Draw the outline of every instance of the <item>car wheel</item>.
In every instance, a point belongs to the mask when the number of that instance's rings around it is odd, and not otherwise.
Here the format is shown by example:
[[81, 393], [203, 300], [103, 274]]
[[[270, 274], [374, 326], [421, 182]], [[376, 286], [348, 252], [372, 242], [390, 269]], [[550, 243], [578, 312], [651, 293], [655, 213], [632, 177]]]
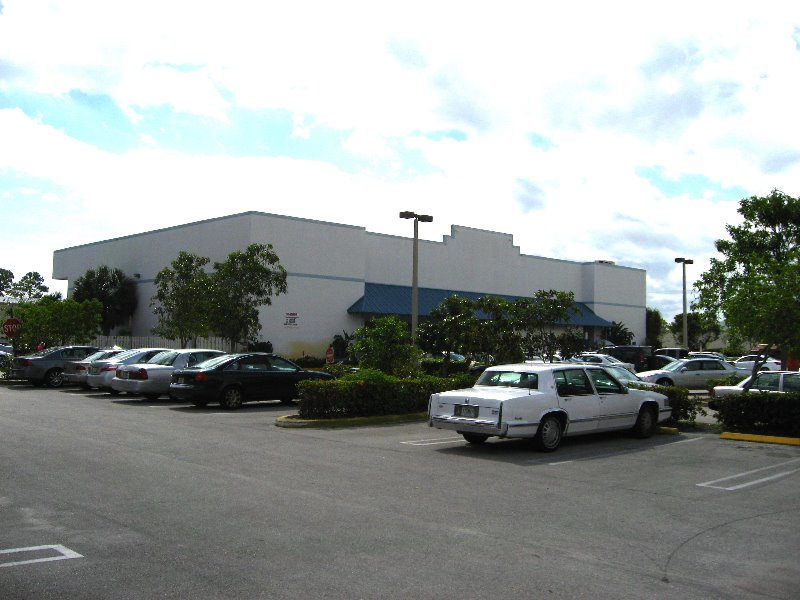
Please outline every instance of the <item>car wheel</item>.
[[545, 452], [551, 452], [556, 450], [559, 446], [563, 437], [563, 431], [561, 423], [559, 419], [553, 415], [548, 415], [540, 423], [537, 433], [534, 439], [535, 444], [538, 449]]
[[488, 439], [489, 435], [466, 432], [458, 432], [463, 436], [467, 443], [476, 445], [484, 443]]
[[121, 391], [111, 388], [109, 388], [108, 391], [110, 394], [116, 396], [121, 394]]
[[293, 404], [293, 400], [295, 400], [291, 397], [283, 397], [281, 398], [280, 399], [280, 403], [288, 405]]
[[146, 393], [148, 394], [144, 394], [144, 398], [151, 401], [157, 400], [160, 396], [160, 394], [154, 393]]
[[239, 408], [242, 404], [242, 393], [240, 388], [236, 387], [227, 387], [222, 393], [220, 400], [220, 406], [227, 410], [234, 410]]
[[670, 387], [673, 386], [673, 381], [667, 378], [661, 378], [656, 381], [657, 386], [658, 385]]
[[650, 406], [642, 406], [632, 431], [637, 438], [648, 438], [653, 434], [656, 422], [654, 411]]
[[64, 382], [63, 374], [63, 370], [59, 368], [53, 368], [48, 371], [45, 375], [45, 386], [53, 388], [57, 388], [62, 386]]
[[194, 400], [196, 401], [191, 401], [192, 404], [197, 407], [203, 407], [207, 406], [208, 402], [206, 401]]

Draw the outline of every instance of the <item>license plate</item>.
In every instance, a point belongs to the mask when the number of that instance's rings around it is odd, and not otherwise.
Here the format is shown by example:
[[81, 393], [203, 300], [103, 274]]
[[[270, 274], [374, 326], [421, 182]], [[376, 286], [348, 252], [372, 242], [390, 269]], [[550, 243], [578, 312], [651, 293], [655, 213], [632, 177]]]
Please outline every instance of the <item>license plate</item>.
[[177, 380], [177, 384], [184, 384], [184, 379], [183, 377], [179, 377]]
[[454, 405], [454, 416], [458, 417], [471, 418], [477, 418], [479, 410], [478, 406], [466, 405]]

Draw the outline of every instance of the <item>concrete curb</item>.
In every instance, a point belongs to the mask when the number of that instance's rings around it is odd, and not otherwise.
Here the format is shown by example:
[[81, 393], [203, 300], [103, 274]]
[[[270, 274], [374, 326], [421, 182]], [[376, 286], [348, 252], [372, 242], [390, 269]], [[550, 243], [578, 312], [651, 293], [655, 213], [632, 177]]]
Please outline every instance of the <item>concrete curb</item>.
[[800, 438], [751, 434], [728, 432], [723, 432], [720, 437], [727, 440], [744, 441], [763, 443], [800, 446]]
[[343, 428], [376, 425], [386, 425], [416, 422], [424, 422], [427, 418], [427, 413], [411, 413], [403, 415], [390, 415], [370, 417], [361, 417], [330, 419], [300, 419], [298, 415], [287, 415], [276, 418], [275, 426], [286, 428]]

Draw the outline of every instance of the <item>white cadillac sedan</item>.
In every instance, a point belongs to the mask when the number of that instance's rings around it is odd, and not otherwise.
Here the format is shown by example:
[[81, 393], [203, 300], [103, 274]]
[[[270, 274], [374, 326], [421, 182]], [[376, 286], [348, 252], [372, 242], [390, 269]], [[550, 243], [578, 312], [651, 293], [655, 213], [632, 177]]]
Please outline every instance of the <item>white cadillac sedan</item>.
[[433, 394], [429, 401], [428, 422], [431, 427], [458, 431], [470, 444], [481, 443], [493, 435], [503, 438], [532, 438], [539, 449], [547, 452], [556, 450], [564, 437], [605, 431], [629, 429], [639, 437], [650, 437], [658, 422], [670, 418], [672, 410], [667, 397], [651, 390], [629, 389], [602, 367], [567, 364], [529, 364], [497, 365], [486, 369], [472, 388]]

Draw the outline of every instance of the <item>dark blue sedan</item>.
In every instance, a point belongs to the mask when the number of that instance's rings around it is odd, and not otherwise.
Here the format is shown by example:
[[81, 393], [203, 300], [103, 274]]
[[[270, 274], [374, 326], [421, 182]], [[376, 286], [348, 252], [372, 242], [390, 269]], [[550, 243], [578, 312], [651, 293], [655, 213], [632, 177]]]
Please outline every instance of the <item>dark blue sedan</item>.
[[279, 400], [284, 403], [291, 403], [297, 396], [297, 382], [309, 379], [334, 379], [330, 374], [318, 371], [306, 370], [288, 360], [272, 354], [260, 353], [241, 353], [216, 357], [192, 367], [173, 371], [169, 392], [174, 398], [191, 402], [196, 406], [204, 406], [211, 402], [218, 402], [222, 408], [230, 410], [237, 409], [245, 402], [267, 400]]

